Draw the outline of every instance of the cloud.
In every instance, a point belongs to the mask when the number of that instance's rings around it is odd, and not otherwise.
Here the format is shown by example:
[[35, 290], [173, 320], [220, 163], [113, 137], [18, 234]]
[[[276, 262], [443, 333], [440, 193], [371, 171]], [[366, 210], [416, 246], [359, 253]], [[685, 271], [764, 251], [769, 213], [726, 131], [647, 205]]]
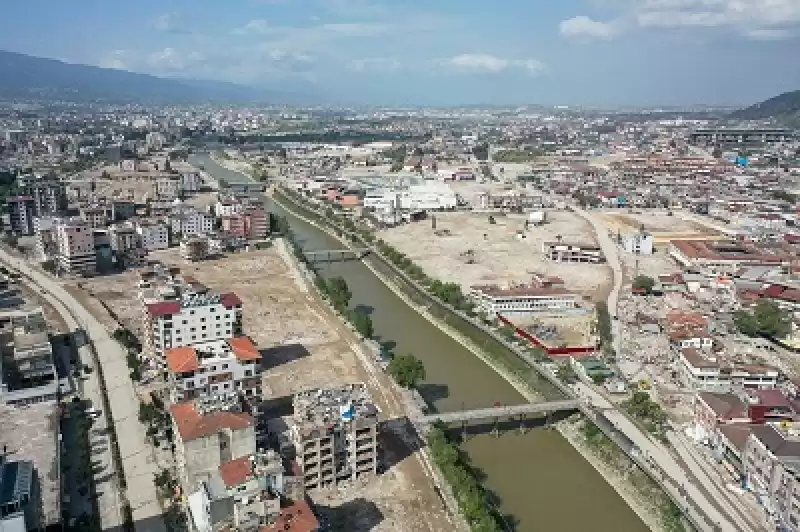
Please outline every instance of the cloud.
[[175, 12], [168, 12], [160, 15], [153, 21], [153, 25], [156, 30], [168, 33], [187, 33], [188, 30], [183, 19]]
[[120, 70], [129, 70], [130, 66], [129, 53], [125, 50], [115, 50], [99, 60], [97, 66], [105, 68], [110, 68]]
[[443, 61], [444, 64], [457, 71], [475, 73], [498, 73], [509, 70], [514, 69], [522, 70], [531, 75], [541, 74], [547, 67], [539, 60], [531, 58], [519, 59], [505, 58], [483, 53], [477, 53], [475, 54], [463, 54], [452, 57]]
[[629, 29], [640, 28], [711, 30], [733, 32], [750, 39], [759, 40], [792, 38], [800, 34], [800, 1], [796, 0], [628, 0], [621, 3], [625, 6], [616, 18], [609, 22], [598, 22], [585, 17], [577, 17], [561, 23], [562, 36], [564, 32], [564, 25], [570, 22], [584, 29], [601, 30], [603, 25], [613, 29], [624, 27]]
[[145, 61], [146, 66], [150, 69], [157, 72], [182, 72], [195, 67], [202, 65], [206, 60], [205, 56], [198, 52], [192, 52], [184, 54], [171, 47], [167, 47], [162, 50], [150, 53], [146, 56]]
[[270, 31], [270, 26], [265, 19], [252, 19], [243, 26], [232, 30], [232, 33], [236, 35], [242, 35], [265, 34]]
[[347, 69], [356, 72], [397, 72], [402, 66], [400, 61], [394, 58], [385, 57], [376, 57], [372, 58], [353, 59], [349, 61], [345, 65]]
[[322, 28], [326, 30], [342, 36], [353, 37], [367, 37], [376, 36], [387, 32], [390, 27], [384, 24], [364, 23], [331, 23], [327, 24], [323, 24]]
[[562, 21], [559, 25], [559, 31], [562, 37], [571, 40], [581, 42], [585, 42], [593, 40], [608, 40], [612, 38], [614, 34], [614, 29], [612, 24], [594, 20], [586, 16], [578, 16]]

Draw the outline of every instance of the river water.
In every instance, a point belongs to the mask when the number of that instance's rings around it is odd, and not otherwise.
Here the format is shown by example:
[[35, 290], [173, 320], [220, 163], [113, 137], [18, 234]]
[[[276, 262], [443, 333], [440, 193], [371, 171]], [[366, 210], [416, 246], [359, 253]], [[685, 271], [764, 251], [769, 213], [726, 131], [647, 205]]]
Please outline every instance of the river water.
[[[485, 476], [484, 486], [497, 496], [501, 512], [509, 516], [515, 531], [524, 532], [643, 532], [648, 528], [605, 481], [557, 431], [539, 427], [522, 434], [519, 430], [506, 430], [497, 437], [475, 428], [462, 447], [474, 464]], [[519, 404], [526, 401], [515, 389], [473, 354], [431, 324], [397, 297], [359, 261], [325, 265], [322, 274], [344, 277], [353, 294], [352, 302], [371, 312], [375, 331], [381, 342], [389, 342], [398, 354], [411, 353], [424, 362], [427, 378], [419, 391], [439, 412], [491, 406], [496, 403]], [[268, 208], [286, 216], [295, 234], [305, 250], [342, 248], [337, 241], [279, 208], [267, 198]], [[207, 171], [230, 182], [243, 181], [243, 176], [224, 169], [204, 155], [191, 155], [190, 162], [196, 166], [202, 164]]]

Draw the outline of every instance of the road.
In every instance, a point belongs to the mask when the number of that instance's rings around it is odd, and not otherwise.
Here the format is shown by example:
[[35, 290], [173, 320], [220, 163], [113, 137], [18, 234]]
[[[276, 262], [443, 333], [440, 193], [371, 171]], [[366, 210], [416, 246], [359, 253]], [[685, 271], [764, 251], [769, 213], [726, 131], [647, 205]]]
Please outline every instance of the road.
[[[152, 450], [145, 439], [145, 429], [138, 420], [138, 409], [139, 401], [130, 379], [125, 354], [119, 344], [113, 340], [99, 321], [93, 316], [55, 280], [29, 266], [25, 261], [0, 250], [0, 260], [18, 270], [43, 292], [45, 296], [63, 316], [71, 330], [80, 329], [84, 330], [93, 344], [101, 366], [107, 392], [123, 465], [124, 475], [127, 486], [125, 492], [132, 510], [136, 530], [143, 532], [165, 532], [161, 506], [157, 497], [153, 479], [158, 469], [154, 462]], [[103, 508], [109, 508], [105, 515], [109, 520], [113, 517], [110, 509], [121, 506], [107, 498], [117, 493], [115, 489], [103, 490]], [[85, 393], [95, 394], [92, 400], [97, 408], [102, 408], [99, 379], [95, 378], [96, 390], [89, 392], [91, 379], [85, 383]], [[91, 366], [94, 359], [89, 346], [83, 346], [80, 353], [82, 360]], [[90, 375], [99, 374], [96, 368]]]
[[[692, 516], [692, 521], [696, 523], [707, 523], [706, 515], [723, 532], [752, 532], [753, 528], [741, 518], [735, 510], [721, 496], [715, 496], [714, 501], [727, 511], [724, 516], [693, 482], [692, 476], [682, 469], [664, 447], [646, 435], [605, 397], [589, 385], [579, 382], [572, 387], [580, 399], [588, 401], [593, 408], [602, 410], [604, 415], [616, 429], [623, 433], [664, 475], [665, 484], [674, 500], [684, 500], [688, 502], [680, 508], [686, 513]], [[717, 494], [717, 486], [703, 482], [703, 487], [709, 494]], [[709, 524], [704, 530], [714, 531], [713, 525]], [[685, 490], [686, 496], [682, 495], [681, 491]]]
[[611, 267], [613, 275], [613, 284], [606, 301], [608, 310], [612, 317], [612, 345], [615, 355], [621, 353], [621, 336], [619, 328], [619, 321], [616, 319], [619, 296], [623, 281], [623, 275], [621, 262], [619, 256], [619, 249], [609, 236], [607, 228], [591, 214], [584, 210], [576, 206], [572, 206], [572, 210], [586, 221], [591, 224], [597, 236], [598, 243], [601, 247], [606, 258], [607, 264]]

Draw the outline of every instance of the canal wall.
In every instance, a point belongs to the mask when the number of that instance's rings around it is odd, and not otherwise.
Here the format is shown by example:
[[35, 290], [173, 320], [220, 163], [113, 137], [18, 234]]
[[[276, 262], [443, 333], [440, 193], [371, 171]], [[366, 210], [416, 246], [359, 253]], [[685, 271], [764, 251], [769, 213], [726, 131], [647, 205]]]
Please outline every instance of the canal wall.
[[[307, 293], [312, 292], [325, 302], [330, 315], [349, 331], [351, 337], [348, 341], [364, 369], [373, 377], [379, 372], [383, 371], [377, 364], [376, 356], [359, 336], [353, 327], [330, 303], [318, 290], [314, 281], [318, 274], [299, 261], [292, 251], [287, 248], [284, 238], [275, 242], [280, 255], [289, 268], [303, 291]], [[471, 529], [464, 518], [450, 486], [443, 477], [438, 468], [434, 466], [433, 459], [428, 448], [419, 440], [422, 435], [421, 431], [414, 432], [409, 430], [412, 425], [404, 423], [388, 423], [384, 425], [394, 432], [411, 449], [417, 449], [416, 454], [425, 472], [435, 487], [452, 521], [454, 532], [467, 532]], [[403, 399], [401, 407], [411, 420], [422, 415], [419, 402], [410, 391], [402, 388], [390, 379], [394, 392]], [[379, 383], [375, 381], [376, 387], [380, 388]]]

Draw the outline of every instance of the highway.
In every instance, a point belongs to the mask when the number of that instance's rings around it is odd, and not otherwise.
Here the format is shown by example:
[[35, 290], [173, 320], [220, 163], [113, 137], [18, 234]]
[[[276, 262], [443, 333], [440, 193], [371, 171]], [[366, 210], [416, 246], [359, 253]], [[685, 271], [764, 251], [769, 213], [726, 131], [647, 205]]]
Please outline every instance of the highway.
[[[112, 339], [100, 322], [93, 316], [55, 280], [29, 266], [25, 261], [0, 250], [0, 260], [20, 272], [48, 299], [63, 316], [71, 330], [82, 329], [94, 345], [102, 370], [123, 465], [126, 488], [125, 493], [119, 495], [120, 499], [126, 496], [131, 507], [137, 532], [167, 532], [162, 516], [162, 509], [157, 497], [153, 479], [158, 470], [150, 447], [145, 437], [145, 429], [138, 420], [138, 409], [139, 401], [130, 379], [125, 354], [118, 343]], [[117, 489], [103, 490], [101, 510], [103, 519], [120, 520], [122, 500], [117, 499]], [[90, 378], [85, 389], [96, 408], [102, 409], [99, 386], [90, 392], [92, 380]], [[80, 353], [83, 361], [94, 360], [89, 346], [83, 346]], [[106, 465], [113, 471], [113, 464], [109, 461]], [[104, 524], [103, 530], [112, 529]], [[107, 447], [112, 448], [109, 441]]]

